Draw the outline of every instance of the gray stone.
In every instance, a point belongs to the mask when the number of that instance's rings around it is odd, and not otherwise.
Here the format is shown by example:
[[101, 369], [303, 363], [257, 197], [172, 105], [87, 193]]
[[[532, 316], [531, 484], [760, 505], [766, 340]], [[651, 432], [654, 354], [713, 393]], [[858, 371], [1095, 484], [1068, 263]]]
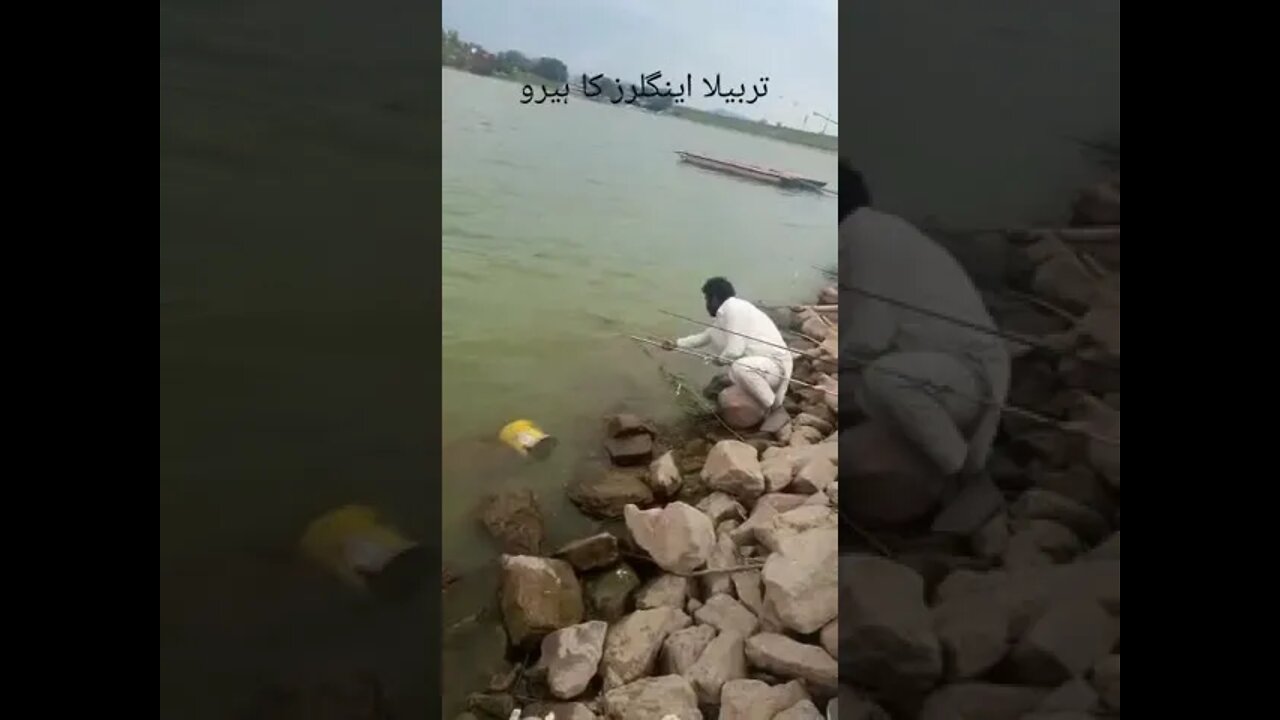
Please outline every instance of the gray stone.
[[1092, 560], [1120, 560], [1120, 531], [1117, 531], [1106, 540], [1088, 553], [1087, 557]]
[[1105, 519], [1095, 510], [1083, 504], [1053, 492], [1034, 488], [1024, 493], [1013, 505], [1011, 513], [1016, 523], [1021, 520], [1051, 520], [1064, 525], [1086, 541], [1092, 543], [1097, 543], [1109, 534], [1110, 529]]
[[1098, 705], [1098, 694], [1088, 682], [1081, 678], [1072, 678], [1057, 688], [1047, 696], [1036, 709], [1036, 713], [1089, 712]]
[[799, 427], [794, 427], [788, 442], [791, 447], [798, 447], [813, 445], [822, 442], [824, 435], [814, 427], [801, 426]]
[[777, 714], [808, 698], [803, 686], [798, 682], [794, 681], [778, 686], [771, 686], [764, 682], [753, 679], [739, 679], [726, 682], [721, 691], [719, 720], [771, 720]]
[[591, 621], [556, 631], [546, 636], [542, 642], [540, 663], [546, 666], [549, 688], [554, 696], [561, 699], [568, 699], [581, 695], [596, 673], [602, 656], [603, 646], [608, 626], [604, 621]]
[[1001, 558], [1004, 554], [1009, 544], [1010, 536], [1009, 521], [1005, 514], [999, 513], [988, 520], [970, 539], [971, 549], [975, 555], [986, 560], [991, 561]]
[[829, 435], [834, 429], [833, 424], [824, 417], [819, 417], [807, 412], [802, 412], [793, 419], [793, 423], [797, 426], [806, 426], [815, 428], [822, 436]]
[[583, 512], [593, 517], [622, 518], [625, 505], [632, 504], [646, 506], [653, 503], [654, 496], [643, 475], [633, 471], [611, 468], [598, 473], [587, 471], [577, 476], [567, 489], [568, 498]]
[[759, 621], [754, 614], [739, 602], [728, 595], [720, 594], [708, 598], [704, 605], [695, 613], [696, 619], [700, 622], [714, 627], [721, 631], [733, 631], [745, 638], [751, 637], [756, 631], [759, 625]]
[[[836, 512], [825, 503], [818, 505], [806, 504], [792, 510], [777, 514], [756, 528], [755, 535], [757, 541], [772, 552], [791, 552], [789, 545], [800, 542], [801, 536], [815, 529], [838, 530], [838, 520]], [[805, 548], [796, 548], [795, 552], [802, 552]]]
[[539, 641], [547, 634], [555, 630], [580, 623], [584, 613], [582, 591], [570, 564], [560, 560], [526, 556], [503, 556], [500, 561], [502, 573], [501, 605], [505, 626], [512, 645], [523, 646]]
[[610, 720], [658, 720], [672, 714], [681, 720], [702, 720], [703, 716], [698, 708], [696, 694], [687, 680], [679, 676], [668, 675], [659, 677], [646, 678], [606, 691], [602, 704], [605, 716]]
[[530, 489], [507, 490], [488, 496], [483, 504], [481, 515], [483, 524], [499, 543], [504, 553], [515, 555], [539, 555], [542, 551], [544, 532], [544, 523], [536, 497]]
[[765, 492], [765, 482], [756, 449], [745, 443], [733, 440], [725, 440], [716, 444], [708, 455], [701, 474], [710, 489], [723, 491], [743, 501], [752, 502]]
[[617, 562], [620, 556], [617, 538], [613, 535], [606, 532], [571, 542], [563, 546], [554, 553], [555, 557], [569, 562], [577, 571], [584, 572], [607, 567]]
[[819, 635], [819, 639], [822, 646], [833, 658], [839, 658], [839, 642], [838, 617], [822, 628]]
[[485, 716], [496, 718], [508, 718], [515, 709], [515, 700], [511, 695], [504, 693], [486, 693], [473, 693], [468, 696], [467, 703], [468, 709]]
[[1112, 654], [1100, 659], [1094, 664], [1090, 676], [1093, 686], [1097, 691], [1104, 706], [1119, 712], [1121, 708], [1120, 701], [1120, 654]]
[[1017, 720], [1034, 709], [1048, 693], [1043, 689], [975, 682], [945, 685], [931, 693], [925, 700], [919, 715], [919, 720]]
[[714, 525], [729, 519], [744, 520], [747, 516], [743, 507], [734, 497], [723, 492], [716, 491], [704, 498], [697, 504], [697, 508], [709, 517]]
[[1118, 615], [1120, 611], [1120, 561], [1099, 560], [1061, 565], [982, 573], [958, 570], [941, 583], [935, 593], [937, 604], [962, 601], [978, 605], [998, 605], [1009, 613], [1010, 637], [1020, 637], [1052, 603], [1066, 599], [1080, 599], [1099, 603], [1110, 612]]
[[657, 496], [667, 498], [675, 497], [679, 492], [682, 482], [682, 476], [671, 451], [668, 451], [652, 462], [649, 469], [648, 479], [650, 487]]
[[[707, 569], [726, 569], [739, 566], [741, 562], [737, 552], [737, 546], [725, 531], [720, 534], [707, 562]], [[731, 573], [726, 572], [704, 574], [701, 579], [705, 597], [712, 597], [718, 594], [733, 595], [733, 585]]]
[[738, 600], [754, 614], [759, 617], [763, 614], [764, 602], [760, 570], [749, 570], [733, 573], [731, 578]]
[[943, 672], [942, 653], [924, 597], [924, 582], [920, 575], [908, 567], [880, 557], [865, 555], [840, 555], [839, 562], [840, 663], [849, 670], [849, 678], [860, 686], [893, 694], [922, 692], [934, 684]]
[[610, 438], [620, 438], [641, 435], [652, 436], [656, 434], [656, 430], [652, 424], [637, 415], [629, 413], [621, 413], [604, 417], [605, 435]]
[[730, 385], [719, 392], [717, 399], [719, 414], [726, 424], [738, 430], [744, 430], [757, 427], [765, 418], [765, 409], [760, 406], [749, 393], [735, 385]]
[[592, 617], [612, 622], [626, 614], [629, 608], [631, 595], [640, 585], [639, 577], [632, 568], [624, 562], [611, 568], [594, 574], [585, 581], [585, 592], [588, 607]]
[[664, 642], [659, 661], [660, 671], [665, 674], [685, 675], [689, 668], [695, 664], [705, 648], [717, 634], [716, 628], [706, 625], [695, 625], [671, 633]]
[[[1070, 529], [1056, 521], [1035, 519], [1018, 521], [1015, 525], [1016, 530], [1010, 540], [1004, 558], [1004, 564], [1011, 569], [1039, 564], [1065, 563], [1076, 557], [1083, 549], [1083, 543]], [[1027, 560], [1041, 554], [1049, 559], [1049, 563]]]
[[1079, 464], [1060, 469], [1046, 467], [1039, 463], [1033, 463], [1027, 472], [1036, 488], [1056, 493], [1080, 503], [1106, 516], [1112, 514], [1118, 506], [1112, 492], [1103, 479], [1087, 466]]
[[803, 680], [811, 692], [825, 696], [834, 695], [838, 682], [838, 663], [828, 652], [819, 647], [798, 642], [784, 635], [769, 633], [759, 633], [746, 641], [746, 656], [751, 665], [783, 678]]
[[759, 498], [756, 503], [748, 520], [733, 531], [730, 536], [740, 545], [747, 544], [755, 541], [755, 531], [770, 521], [774, 515], [799, 507], [809, 499], [804, 495], [784, 493], [769, 493]]
[[946, 674], [949, 679], [969, 680], [982, 675], [1007, 655], [1010, 647], [1009, 628], [1010, 624], [1007, 610], [998, 604], [985, 604], [961, 598], [940, 604], [933, 609], [934, 628], [944, 653]]
[[728, 681], [747, 677], [747, 671], [743, 637], [731, 630], [721, 632], [707, 644], [697, 661], [684, 674], [694, 688], [700, 702], [707, 705], [719, 704], [722, 686]]
[[773, 720], [822, 720], [822, 715], [814, 704], [809, 700], [802, 700], [784, 711], [775, 715]]
[[1026, 684], [1046, 686], [1056, 686], [1085, 671], [1109, 653], [1119, 635], [1119, 624], [1096, 602], [1071, 598], [1054, 602], [1034, 623], [1010, 653], [1009, 658], [1017, 678]]
[[946, 488], [946, 479], [933, 465], [931, 461], [900, 436], [894, 429], [880, 422], [871, 420], [839, 433], [840, 456], [846, 459], [840, 466], [840, 480], [845, 501], [844, 508], [852, 521], [867, 529], [892, 528], [919, 521], [936, 510]]
[[682, 609], [685, 604], [690, 582], [690, 578], [668, 574], [664, 574], [645, 584], [635, 595], [635, 604], [637, 610], [651, 609], [664, 606]]
[[805, 463], [797, 470], [790, 486], [791, 492], [809, 494], [824, 491], [827, 486], [836, 481], [838, 470], [837, 465], [826, 458], [818, 457], [812, 459]]
[[612, 462], [621, 467], [628, 467], [646, 465], [651, 461], [653, 450], [653, 437], [645, 433], [605, 439], [605, 448]]
[[893, 720], [887, 712], [857, 689], [847, 684], [841, 684], [838, 694], [840, 715], [836, 717], [829, 708], [828, 715], [829, 720]]
[[665, 571], [678, 574], [687, 574], [705, 564], [715, 543], [714, 529], [709, 518], [694, 507], [678, 501], [661, 508], [642, 510], [632, 505], [625, 507], [626, 524], [637, 544], [649, 553], [655, 563]]
[[582, 703], [558, 703], [547, 706], [545, 711], [536, 716], [544, 719], [549, 715], [553, 713], [555, 720], [597, 720], [597, 715], [586, 705]]
[[1001, 510], [1005, 501], [999, 489], [987, 474], [983, 473], [966, 479], [957, 495], [945, 504], [932, 523], [932, 532], [966, 536], [970, 536]]
[[634, 612], [610, 627], [605, 641], [602, 664], [604, 687], [610, 689], [629, 683], [649, 673], [665, 640], [670, 633], [688, 626], [691, 622], [686, 614], [676, 609], [664, 607]]

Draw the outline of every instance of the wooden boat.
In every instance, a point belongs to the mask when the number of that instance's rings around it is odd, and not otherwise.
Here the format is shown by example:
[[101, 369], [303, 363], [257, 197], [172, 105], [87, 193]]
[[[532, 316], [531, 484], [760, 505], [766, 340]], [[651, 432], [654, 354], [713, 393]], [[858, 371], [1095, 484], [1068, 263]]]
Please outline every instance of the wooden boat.
[[775, 185], [783, 188], [798, 189], [821, 192], [826, 182], [773, 169], [747, 164], [721, 160], [684, 151], [675, 151], [681, 161], [702, 168], [727, 174], [742, 178]]

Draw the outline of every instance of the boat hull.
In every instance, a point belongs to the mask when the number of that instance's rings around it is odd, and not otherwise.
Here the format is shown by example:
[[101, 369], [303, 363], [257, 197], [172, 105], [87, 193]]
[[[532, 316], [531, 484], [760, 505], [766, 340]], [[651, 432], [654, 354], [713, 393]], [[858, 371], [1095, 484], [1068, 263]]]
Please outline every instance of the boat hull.
[[748, 164], [721, 160], [683, 151], [676, 152], [682, 162], [701, 168], [745, 179], [786, 188], [802, 189], [820, 192], [827, 182]]

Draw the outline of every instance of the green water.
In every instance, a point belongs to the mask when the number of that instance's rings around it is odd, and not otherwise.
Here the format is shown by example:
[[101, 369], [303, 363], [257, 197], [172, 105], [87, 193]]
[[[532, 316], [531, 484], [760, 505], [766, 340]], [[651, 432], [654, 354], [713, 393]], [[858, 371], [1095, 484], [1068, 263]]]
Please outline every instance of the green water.
[[[704, 318], [699, 287], [709, 275], [729, 276], [743, 297], [778, 303], [810, 298], [823, 279], [816, 267], [832, 267], [836, 251], [834, 198], [787, 192], [698, 170], [677, 162], [676, 149], [774, 167], [835, 182], [834, 154], [646, 113], [574, 100], [566, 106], [521, 106], [520, 85], [444, 70], [442, 177], [443, 410], [442, 545], [446, 561], [463, 571], [491, 563], [495, 550], [476, 520], [475, 508], [485, 494], [504, 487], [532, 487], [539, 493], [552, 545], [590, 530], [590, 524], [565, 501], [563, 487], [584, 457], [599, 453], [600, 416], [625, 407], [663, 420], [677, 414], [674, 398], [648, 357], [621, 333], [676, 335], [700, 331], [700, 327], [661, 315], [659, 309]], [[454, 692], [483, 680], [498, 646], [484, 625], [449, 637], [445, 687]], [[517, 418], [530, 418], [561, 440], [554, 457], [538, 465], [517, 462], [491, 439], [503, 424]], [[446, 595], [446, 624], [456, 622], [492, 598], [492, 575], [482, 571]], [[705, 378], [708, 370], [695, 359], [665, 356], [670, 369], [693, 378]]]
[[[486, 475], [484, 462], [470, 473], [476, 439], [492, 437], [509, 419], [530, 418], [563, 440], [558, 457], [572, 458], [579, 441], [595, 437], [601, 413], [619, 404], [646, 403], [651, 410], [670, 404], [652, 361], [619, 333], [683, 335], [701, 328], [659, 314], [663, 310], [704, 318], [699, 287], [709, 275], [729, 276], [744, 297], [779, 302], [808, 298], [822, 280], [817, 269], [835, 264], [834, 198], [786, 192], [701, 171], [679, 163], [673, 151], [682, 149], [781, 168], [834, 181], [835, 155], [642, 112], [572, 101], [566, 106], [521, 106], [519, 85], [445, 70], [442, 161], [443, 429], [446, 469], [442, 491], [445, 557], [465, 563], [488, 555], [474, 540], [472, 508], [478, 498], [504, 479]], [[673, 369], [698, 370], [698, 363], [672, 359]], [[552, 462], [544, 468], [558, 482], [560, 467]]]

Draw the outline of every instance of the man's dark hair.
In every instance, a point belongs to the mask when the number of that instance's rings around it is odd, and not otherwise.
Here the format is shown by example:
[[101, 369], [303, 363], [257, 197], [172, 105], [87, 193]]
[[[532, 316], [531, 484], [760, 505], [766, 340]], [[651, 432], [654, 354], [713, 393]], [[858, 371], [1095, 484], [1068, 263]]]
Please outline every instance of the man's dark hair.
[[862, 174], [853, 168], [844, 160], [839, 160], [838, 175], [839, 194], [838, 199], [839, 211], [839, 221], [843, 221], [848, 215], [861, 208], [871, 206], [872, 199]]
[[722, 300], [735, 297], [735, 290], [733, 285], [726, 279], [722, 277], [714, 277], [707, 280], [702, 287], [701, 291], [706, 296], [710, 296], [718, 298]]

